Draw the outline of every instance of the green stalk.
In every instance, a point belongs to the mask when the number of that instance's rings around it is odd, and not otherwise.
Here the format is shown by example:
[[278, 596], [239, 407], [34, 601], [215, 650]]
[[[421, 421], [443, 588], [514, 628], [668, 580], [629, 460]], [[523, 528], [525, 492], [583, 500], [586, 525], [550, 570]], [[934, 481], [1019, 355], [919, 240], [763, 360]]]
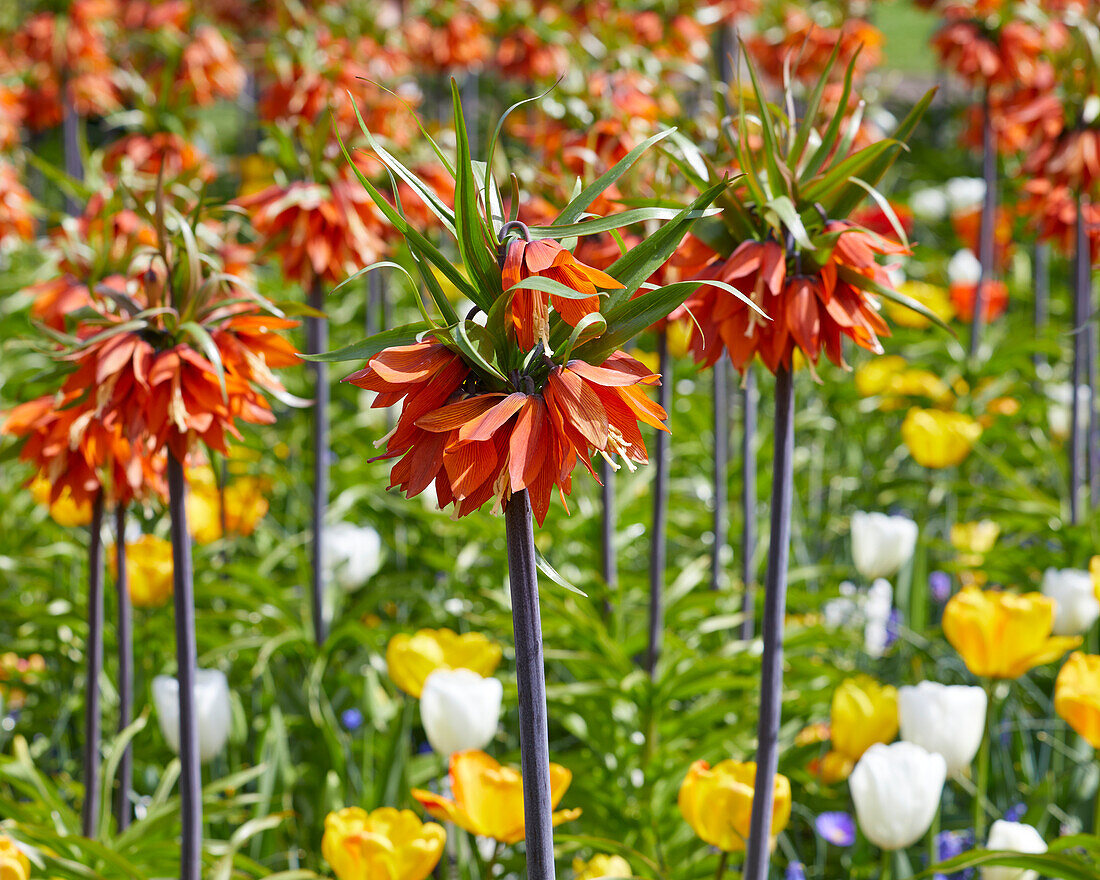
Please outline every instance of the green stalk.
[[987, 697], [987, 707], [985, 723], [985, 733], [978, 753], [977, 784], [974, 801], [974, 819], [975, 841], [981, 843], [985, 838], [988, 796], [993, 728], [993, 718], [994, 714], [993, 695], [994, 688], [992, 679], [987, 677], [982, 681]]

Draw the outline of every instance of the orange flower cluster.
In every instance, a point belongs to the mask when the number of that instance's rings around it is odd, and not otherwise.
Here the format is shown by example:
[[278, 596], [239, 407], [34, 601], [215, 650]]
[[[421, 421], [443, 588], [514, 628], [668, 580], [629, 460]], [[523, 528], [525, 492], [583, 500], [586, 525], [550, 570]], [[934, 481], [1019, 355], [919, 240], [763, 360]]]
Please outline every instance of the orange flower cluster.
[[696, 361], [711, 366], [727, 351], [735, 367], [743, 371], [757, 354], [772, 373], [782, 366], [791, 367], [794, 348], [798, 348], [816, 365], [822, 351], [838, 366], [846, 366], [841, 346], [844, 336], [871, 352], [882, 353], [878, 337], [891, 335], [879, 312], [875, 299], [843, 276], [852, 273], [884, 287], [893, 288], [887, 269], [876, 261], [876, 255], [898, 255], [911, 253], [904, 246], [876, 233], [858, 229], [846, 221], [829, 221], [825, 231], [840, 234], [826, 264], [810, 273], [800, 272], [797, 266], [790, 266], [785, 249], [776, 241], [745, 241], [725, 261], [714, 258], [698, 277], [726, 282], [749, 297], [772, 319], [767, 321], [730, 293], [704, 283], [686, 304], [700, 325], [692, 330], [691, 347]]
[[159, 132], [150, 135], [134, 133], [123, 136], [106, 150], [103, 161], [103, 170], [108, 174], [118, 176], [124, 163], [131, 165], [136, 173], [154, 181], [162, 173], [165, 180], [172, 180], [182, 177], [191, 177], [208, 182], [214, 178], [214, 167], [203, 151], [179, 135], [168, 132]]
[[438, 23], [419, 17], [407, 20], [403, 27], [403, 34], [409, 55], [428, 70], [449, 73], [481, 69], [492, 55], [492, 41], [487, 31], [484, 17], [472, 8], [458, 10], [447, 15]]
[[316, 276], [332, 285], [341, 282], [359, 268], [379, 260], [385, 249], [382, 220], [377, 208], [361, 185], [343, 171], [328, 184], [298, 181], [286, 186], [273, 185], [257, 193], [239, 199], [238, 204], [250, 212], [253, 226], [266, 247], [273, 247], [281, 256], [285, 276], [307, 286]]
[[22, 184], [15, 168], [7, 162], [0, 159], [0, 243], [9, 237], [29, 241], [34, 235], [34, 220], [31, 210], [33, 202], [29, 192]]
[[[1042, 240], [1050, 241], [1064, 253], [1072, 254], [1076, 246], [1077, 201], [1069, 187], [1063, 184], [1056, 185], [1043, 178], [1036, 178], [1026, 182], [1023, 187], [1024, 197], [1018, 207], [1020, 215], [1029, 219]], [[1089, 244], [1092, 264], [1100, 263], [1100, 205], [1089, 202], [1083, 205], [1086, 234]]]
[[243, 92], [246, 80], [246, 73], [229, 43], [217, 28], [209, 25], [201, 25], [195, 29], [191, 39], [183, 49], [175, 78], [177, 87], [197, 106], [209, 106], [219, 99], [234, 100]]
[[1003, 24], [997, 28], [985, 26], [971, 3], [950, 3], [943, 9], [945, 23], [933, 37], [932, 44], [944, 65], [974, 87], [1004, 86], [1027, 87], [1041, 77], [1044, 66], [1043, 53], [1065, 44], [1066, 28], [1058, 22], [1052, 22], [1049, 28], [1041, 29], [1025, 18], [1012, 15], [1010, 11], [1003, 11], [1001, 17]]
[[116, 0], [73, 0], [64, 16], [44, 12], [28, 17], [11, 38], [9, 56], [0, 55], [0, 78], [17, 77], [23, 85], [15, 91], [19, 101], [18, 118], [33, 132], [60, 125], [63, 115], [63, 87], [77, 114], [84, 116], [101, 116], [120, 107], [115, 61], [111, 57], [106, 29], [120, 12]]
[[495, 497], [500, 506], [515, 492], [528, 489], [535, 518], [543, 524], [555, 486], [563, 503], [571, 490], [571, 474], [578, 460], [595, 475], [590, 459], [593, 452], [620, 456], [629, 468], [648, 460], [638, 421], [663, 430], [664, 411], [647, 397], [642, 387], [657, 385], [661, 378], [624, 353], [613, 354], [599, 367], [575, 359], [563, 365], [540, 363], [536, 372], [519, 380], [522, 390], [508, 394], [480, 392], [462, 358], [440, 343], [431, 340], [387, 350], [369, 360], [368, 366], [344, 380], [377, 393], [374, 408], [404, 403], [397, 425], [387, 442], [384, 458], [400, 458], [391, 471], [390, 488], [398, 487], [410, 498], [434, 484], [440, 508], [454, 504], [458, 516], [465, 516]]
[[520, 24], [501, 38], [496, 52], [496, 63], [504, 76], [515, 79], [538, 82], [556, 80], [564, 74], [569, 64], [569, 54], [563, 46], [544, 41], [534, 29]]
[[772, 37], [770, 29], [764, 30], [748, 38], [746, 45], [756, 65], [775, 81], [783, 81], [784, 67], [790, 64], [792, 76], [805, 83], [814, 83], [823, 75], [834, 49], [839, 45], [838, 61], [831, 70], [840, 77], [858, 52], [855, 70], [858, 77], [864, 75], [880, 63], [884, 37], [880, 31], [864, 19], [850, 18], [835, 27], [824, 27], [798, 6], [789, 3], [784, 9], [778, 42]]

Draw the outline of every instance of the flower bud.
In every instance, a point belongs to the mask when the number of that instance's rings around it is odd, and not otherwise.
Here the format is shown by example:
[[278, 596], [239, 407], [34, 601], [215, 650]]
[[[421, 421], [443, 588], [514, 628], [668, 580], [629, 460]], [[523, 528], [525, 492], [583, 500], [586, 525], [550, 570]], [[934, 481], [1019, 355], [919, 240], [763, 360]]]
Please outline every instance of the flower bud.
[[420, 700], [421, 718], [428, 740], [435, 752], [448, 757], [455, 752], [484, 749], [496, 734], [501, 708], [503, 688], [499, 680], [462, 668], [458, 669], [437, 669], [426, 678]]
[[941, 755], [930, 753], [913, 743], [898, 742], [891, 745], [877, 744], [866, 751], [848, 779], [859, 825], [866, 837], [883, 850], [896, 850], [910, 846], [926, 833], [938, 809], [946, 774], [946, 763]]
[[930, 681], [924, 681], [915, 686], [899, 688], [898, 703], [901, 738], [944, 757], [949, 775], [958, 773], [970, 765], [979, 747], [984, 734], [988, 698], [983, 688], [968, 686], [948, 686]]
[[[202, 763], [207, 763], [223, 750], [228, 739], [232, 720], [229, 691], [226, 677], [220, 670], [197, 669], [194, 685], [194, 702], [198, 731], [199, 758]], [[159, 724], [165, 739], [172, 750], [178, 754], [180, 749], [179, 688], [178, 679], [168, 676], [157, 676], [153, 682], [153, 696]]]

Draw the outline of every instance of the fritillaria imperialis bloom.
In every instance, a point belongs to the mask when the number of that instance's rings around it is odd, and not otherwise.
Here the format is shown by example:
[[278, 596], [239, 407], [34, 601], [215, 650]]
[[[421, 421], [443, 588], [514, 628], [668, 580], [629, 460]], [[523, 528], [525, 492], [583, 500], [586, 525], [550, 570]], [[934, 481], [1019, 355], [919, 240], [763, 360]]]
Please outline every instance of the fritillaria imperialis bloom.
[[447, 628], [437, 629], [422, 629], [412, 635], [398, 634], [391, 639], [386, 649], [386, 660], [390, 677], [401, 691], [420, 699], [427, 678], [438, 669], [467, 669], [483, 677], [490, 677], [500, 664], [502, 653], [501, 646], [477, 631], [459, 635]]
[[1078, 651], [1071, 654], [1058, 674], [1055, 687], [1054, 703], [1055, 711], [1077, 733], [1096, 749], [1100, 749], [1100, 656], [1085, 654]]
[[911, 742], [899, 742], [891, 745], [877, 744], [871, 747], [860, 760], [848, 780], [860, 828], [870, 841], [884, 850], [902, 849], [913, 844], [927, 832], [938, 810], [946, 773], [946, 763], [941, 755], [928, 752]]
[[[453, 798], [447, 798], [425, 790], [414, 789], [411, 794], [434, 818], [454, 824], [472, 834], [493, 839], [506, 844], [515, 844], [525, 839], [524, 805], [521, 776], [518, 769], [501, 765], [489, 755], [479, 751], [468, 751], [452, 754], [449, 773]], [[572, 773], [561, 765], [550, 763], [551, 808], [556, 809], [572, 781]], [[582, 812], [578, 809], [563, 809], [553, 813], [554, 826], [576, 819]]]
[[325, 830], [322, 842], [322, 854], [339, 880], [426, 880], [441, 859], [447, 832], [434, 822], [423, 823], [412, 811], [383, 807], [369, 813], [359, 807], [350, 807], [328, 814], [325, 820]]
[[[231, 729], [232, 715], [228, 683], [224, 673], [214, 669], [199, 669], [195, 671], [194, 690], [194, 704], [197, 721], [199, 758], [201, 762], [208, 763], [225, 748]], [[178, 754], [180, 746], [179, 683], [175, 677], [160, 675], [153, 680], [153, 699], [162, 733], [170, 748]]]
[[968, 669], [976, 676], [1010, 679], [1019, 677], [1034, 667], [1054, 661], [1081, 643], [1080, 637], [1051, 637], [1055, 614], [1055, 601], [1038, 593], [1016, 594], [997, 591], [983, 591], [974, 586], [964, 588], [950, 599], [945, 608], [943, 618], [944, 633], [948, 641], [962, 657]]
[[901, 738], [944, 757], [948, 774], [955, 774], [970, 766], [977, 752], [984, 734], [988, 699], [984, 688], [960, 685], [950, 686], [923, 680], [918, 685], [901, 687], [898, 692], [898, 710]]
[[[706, 761], [700, 760], [693, 763], [679, 790], [678, 803], [682, 815], [698, 836], [705, 842], [726, 852], [744, 851], [749, 835], [756, 771], [755, 762], [738, 762], [728, 758], [712, 767]], [[790, 820], [792, 797], [789, 780], [781, 774], [776, 774], [770, 846], [774, 848], [776, 836], [784, 830]]]

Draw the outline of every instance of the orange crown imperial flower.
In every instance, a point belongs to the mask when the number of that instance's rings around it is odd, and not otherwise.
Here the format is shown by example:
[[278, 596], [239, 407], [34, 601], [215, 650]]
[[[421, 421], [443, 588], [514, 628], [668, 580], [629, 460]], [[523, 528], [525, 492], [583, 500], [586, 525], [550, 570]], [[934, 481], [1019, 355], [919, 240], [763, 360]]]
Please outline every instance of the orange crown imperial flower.
[[[617, 456], [629, 467], [648, 461], [640, 424], [664, 430], [665, 411], [647, 397], [647, 389], [660, 384], [659, 376], [620, 350], [629, 339], [682, 304], [701, 282], [678, 282], [660, 287], [646, 283], [726, 184], [707, 187], [693, 203], [680, 210], [650, 208], [625, 210], [610, 217], [584, 219], [592, 204], [654, 143], [671, 133], [661, 132], [635, 147], [595, 183], [582, 190], [548, 226], [529, 226], [501, 215], [502, 199], [481, 197], [494, 181], [480, 179], [482, 163], [472, 162], [456, 86], [455, 109], [458, 155], [452, 174], [455, 183], [442, 194], [379, 148], [377, 157], [394, 171], [455, 237], [463, 265], [461, 272], [412, 224], [400, 198], [395, 208], [348, 159], [376, 206], [405, 238], [423, 283], [442, 319], [435, 318], [421, 302], [423, 321], [393, 329], [339, 351], [311, 357], [328, 361], [368, 359], [366, 366], [345, 380], [376, 394], [373, 407], [403, 406], [397, 425], [385, 441], [384, 459], [396, 459], [389, 481], [409, 498], [433, 486], [441, 508], [451, 505], [461, 517], [494, 500], [499, 508], [515, 493], [528, 491], [537, 522], [544, 522], [555, 487], [564, 505], [578, 460], [595, 476], [592, 455]], [[670, 222], [602, 270], [583, 263], [561, 242], [663, 218]], [[475, 307], [460, 319], [443, 287], [444, 282]], [[721, 281], [710, 282], [741, 296]]]
[[[880, 314], [879, 296], [895, 301], [943, 326], [943, 321], [923, 306], [896, 290], [887, 268], [877, 258], [910, 253], [903, 226], [887, 200], [873, 188], [894, 161], [932, 97], [930, 92], [902, 122], [892, 138], [851, 151], [838, 114], [820, 132], [815, 128], [829, 84], [830, 73], [840, 50], [838, 46], [807, 101], [803, 119], [787, 119], [765, 99], [751, 62], [749, 66], [758, 120], [750, 131], [747, 112], [740, 112], [738, 130], [729, 132], [729, 153], [720, 162], [743, 172], [732, 189], [716, 198], [722, 216], [701, 220], [693, 234], [712, 253], [702, 262], [695, 277], [711, 283], [699, 287], [686, 305], [695, 319], [691, 345], [696, 361], [712, 366], [725, 351], [742, 372], [757, 355], [771, 372], [792, 367], [795, 349], [816, 365], [822, 352], [837, 365], [845, 367], [842, 341], [846, 337], [867, 350], [882, 353], [880, 338], [890, 333]], [[869, 193], [898, 237], [896, 241], [847, 219]], [[839, 106], [848, 106], [856, 67], [854, 58], [845, 72]], [[712, 178], [717, 175], [715, 162], [699, 155], [696, 167], [706, 164]], [[694, 175], [695, 186], [707, 186], [707, 176]]]

